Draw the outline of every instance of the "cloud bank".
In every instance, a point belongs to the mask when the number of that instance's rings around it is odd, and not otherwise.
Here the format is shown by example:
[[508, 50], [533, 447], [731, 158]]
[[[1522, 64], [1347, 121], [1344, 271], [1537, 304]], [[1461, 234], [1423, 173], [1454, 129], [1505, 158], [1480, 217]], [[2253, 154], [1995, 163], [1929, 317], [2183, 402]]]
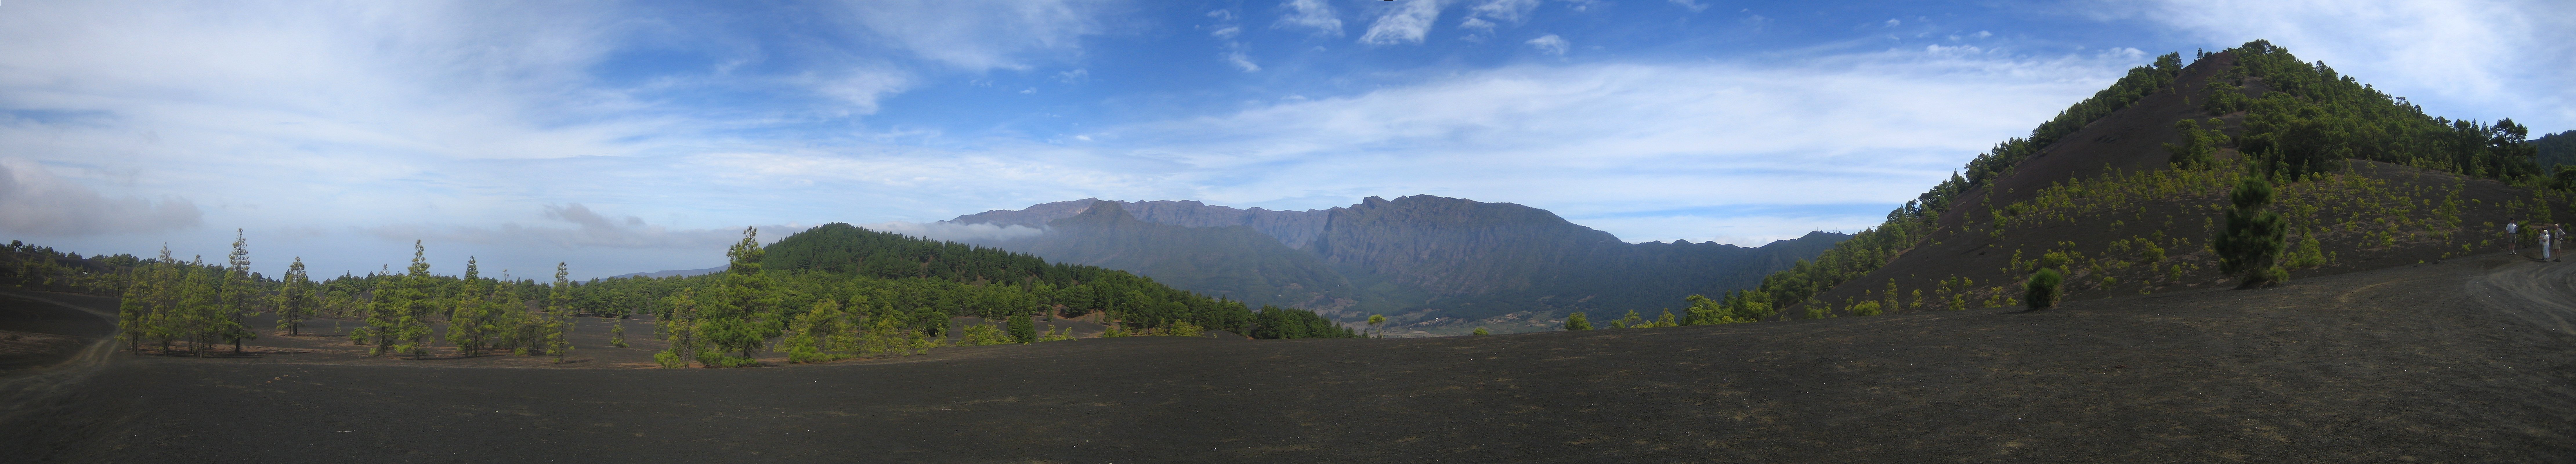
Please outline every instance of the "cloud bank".
[[0, 160], [0, 230], [15, 234], [42, 236], [151, 232], [194, 227], [202, 223], [203, 211], [185, 198], [172, 197], [154, 201], [134, 197], [110, 198], [93, 189], [53, 175], [41, 166], [28, 160]]

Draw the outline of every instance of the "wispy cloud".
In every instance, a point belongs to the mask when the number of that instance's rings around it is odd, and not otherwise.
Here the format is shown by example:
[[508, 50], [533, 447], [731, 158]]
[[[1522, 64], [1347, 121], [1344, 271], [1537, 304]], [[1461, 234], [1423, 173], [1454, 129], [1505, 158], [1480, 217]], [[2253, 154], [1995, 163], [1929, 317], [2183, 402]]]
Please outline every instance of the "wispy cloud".
[[1002, 69], [1027, 69], [1036, 61], [1051, 61], [1079, 47], [1081, 37], [1102, 32], [1094, 10], [1112, 2], [1096, 0], [1024, 0], [1000, 2], [963, 2], [936, 0], [865, 0], [848, 2], [853, 20], [874, 34], [922, 57], [969, 70]]
[[1338, 17], [1337, 10], [1324, 0], [1289, 0], [1281, 4], [1288, 11], [1275, 23], [1273, 27], [1313, 29], [1317, 35], [1337, 37], [1343, 36], [1343, 23]]
[[[1576, 217], [1615, 217], [1638, 211], [1753, 205], [1894, 204], [1910, 198], [1992, 143], [2027, 131], [2030, 125], [2097, 89], [2138, 59], [2125, 54], [2050, 57], [1926, 49], [1890, 51], [1779, 65], [1736, 63], [1669, 65], [1615, 64], [1504, 68], [1354, 96], [1279, 103], [1224, 116], [1144, 124], [1097, 135], [1115, 147], [1128, 139], [1148, 144], [1127, 149], [1163, 153], [1186, 166], [1170, 180], [1200, 185], [1200, 199], [1232, 205], [1298, 209], [1334, 206], [1360, 196], [1426, 193], [1529, 204]], [[1761, 223], [1746, 217], [1737, 237], [1784, 238], [1804, 233], [1813, 221]], [[1615, 231], [1634, 240], [1708, 237], [1685, 229], [1693, 221], [1667, 221], [1663, 227]], [[1879, 212], [1852, 223], [1836, 229], [1866, 228]]]
[[1564, 55], [1570, 46], [1569, 42], [1554, 34], [1548, 34], [1525, 42], [1541, 52], [1554, 55]]
[[676, 229], [650, 224], [635, 216], [612, 217], [600, 214], [581, 204], [565, 205], [545, 205], [540, 216], [550, 222], [531, 225], [508, 222], [494, 228], [427, 224], [399, 224], [363, 228], [367, 233], [393, 241], [420, 240], [487, 245], [542, 245], [565, 248], [688, 249], [718, 249], [740, 239], [741, 229]]
[[2355, 2], [2316, 0], [2270, 1], [2223, 0], [2164, 0], [2155, 2], [2110, 4], [2098, 10], [2113, 17], [2135, 15], [2172, 26], [2221, 48], [2254, 39], [2269, 39], [2307, 60], [2321, 61], [2395, 95], [2410, 96], [2434, 113], [2485, 119], [2509, 117], [2559, 128], [2576, 127], [2576, 89], [2566, 85], [2567, 76], [2576, 75], [2576, 3], [2545, 0], [2464, 0]]
[[1421, 43], [1440, 15], [1442, 6], [1438, 0], [1414, 0], [1387, 10], [1373, 22], [1368, 30], [1358, 39], [1359, 44], [1386, 45], [1406, 43]]

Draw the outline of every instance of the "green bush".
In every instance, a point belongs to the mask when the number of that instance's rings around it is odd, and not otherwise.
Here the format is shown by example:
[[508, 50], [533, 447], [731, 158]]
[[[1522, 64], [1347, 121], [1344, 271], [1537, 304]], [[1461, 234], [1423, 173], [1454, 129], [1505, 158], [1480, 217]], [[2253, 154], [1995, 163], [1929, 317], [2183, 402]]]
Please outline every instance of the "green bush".
[[977, 323], [975, 324], [967, 324], [962, 331], [962, 338], [958, 345], [971, 346], [979, 346], [1015, 343], [1002, 329], [994, 327], [988, 324]]
[[2030, 310], [2040, 310], [2053, 308], [2058, 298], [2061, 294], [2061, 287], [2063, 276], [2054, 269], [2043, 268], [2031, 276], [2027, 283], [2023, 300]]
[[1592, 328], [1583, 312], [1575, 312], [1568, 315], [1563, 325], [1563, 330], [1591, 330]]
[[1036, 343], [1038, 335], [1030, 316], [1024, 315], [1012, 315], [1007, 323], [1008, 334], [1016, 343]]
[[1882, 305], [1879, 301], [1874, 300], [1858, 302], [1848, 308], [1849, 312], [1853, 315], [1858, 316], [1874, 316], [1883, 314]]

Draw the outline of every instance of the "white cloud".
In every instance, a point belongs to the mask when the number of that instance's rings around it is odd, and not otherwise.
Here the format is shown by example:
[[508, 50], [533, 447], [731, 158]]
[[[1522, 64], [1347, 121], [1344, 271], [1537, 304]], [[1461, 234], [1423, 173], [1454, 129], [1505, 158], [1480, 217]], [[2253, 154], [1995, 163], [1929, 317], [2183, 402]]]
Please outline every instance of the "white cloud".
[[1703, 12], [1711, 6], [1698, 3], [1693, 0], [1668, 0], [1673, 4], [1678, 5], [1689, 10], [1694, 13]]
[[1530, 13], [1540, 4], [1540, 0], [1489, 0], [1469, 8], [1468, 16], [1490, 18], [1501, 23], [1516, 24], [1525, 20]]
[[1229, 26], [1211, 32], [1211, 36], [1221, 39], [1231, 39], [1237, 36], [1241, 33], [1241, 27]]
[[1259, 65], [1253, 62], [1243, 50], [1237, 48], [1226, 53], [1224, 56], [1228, 63], [1245, 72], [1258, 72], [1261, 68]]
[[821, 94], [838, 100], [846, 104], [847, 109], [835, 114], [875, 114], [879, 109], [878, 100], [903, 91], [911, 85], [911, 78], [898, 71], [860, 69], [849, 71], [842, 75], [829, 78], [806, 77], [802, 82]]
[[169, 197], [157, 202], [135, 197], [110, 198], [89, 187], [55, 176], [42, 166], [26, 160], [0, 160], [0, 230], [15, 234], [50, 236], [161, 231], [199, 226], [202, 221], [202, 210], [185, 198]]
[[[1138, 125], [1103, 132], [1104, 149], [1155, 153], [1180, 165], [1159, 181], [1192, 186], [1192, 197], [1107, 193], [1103, 198], [1189, 198], [1234, 206], [1300, 209], [1339, 206], [1361, 196], [1430, 194], [1526, 204], [1581, 218], [1661, 217], [1652, 211], [1901, 203], [1933, 185], [1978, 152], [2005, 138], [2026, 134], [2033, 125], [2103, 86], [2137, 61], [2094, 54], [2037, 59], [1987, 51], [1917, 49], [1837, 57], [1789, 64], [1607, 64], [1564, 67], [1525, 66], [1478, 72], [1351, 96], [1281, 102], [1229, 115]], [[1848, 216], [1852, 222], [1826, 227], [1815, 221], [1756, 223], [1783, 215], [1684, 214], [1740, 224], [1725, 237], [1788, 238], [1815, 228], [1851, 230], [1873, 225], [1883, 211]], [[1654, 228], [1632, 220], [1604, 228], [1630, 240], [1709, 239], [1706, 233], [1682, 233], [1681, 221]]]
[[1342, 23], [1333, 7], [1324, 0], [1290, 0], [1282, 3], [1282, 7], [1291, 10], [1275, 23], [1273, 27], [1293, 27], [1314, 29], [1317, 35], [1337, 37], [1343, 35]]
[[1901, 21], [1897, 19], [1890, 19], [1884, 22], [1884, 27], [1895, 27], [1901, 25]]
[[2447, 116], [2489, 120], [2505, 117], [2562, 129], [2576, 126], [2576, 87], [2566, 86], [2567, 76], [2576, 75], [2576, 3], [2551, 0], [2474, 0], [2357, 2], [2314, 0], [2262, 1], [2220, 0], [2167, 0], [2142, 4], [2108, 4], [2113, 15], [2138, 15], [2182, 30], [2221, 49], [2254, 39], [2267, 39], [2308, 61], [2320, 61], [2385, 91], [2426, 106], [2428, 112]]
[[983, 243], [1042, 235], [1043, 230], [1020, 225], [997, 226], [989, 223], [959, 224], [944, 222], [932, 222], [924, 223], [899, 221], [870, 224], [861, 224], [857, 227], [875, 231], [894, 233], [912, 237], [948, 241], [975, 243]]
[[1364, 44], [1383, 45], [1406, 43], [1421, 43], [1439, 16], [1442, 5], [1436, 0], [1414, 0], [1390, 9], [1374, 21], [1369, 29], [1357, 41]]
[[1008, 69], [1027, 69], [1029, 60], [1047, 60], [1077, 49], [1081, 37], [1102, 32], [1093, 11], [1108, 0], [1025, 0], [998, 2], [962, 2], [939, 0], [863, 0], [848, 2], [855, 23], [921, 57], [967, 70]]
[[485, 245], [545, 245], [560, 248], [686, 249], [719, 249], [740, 239], [740, 229], [675, 229], [649, 224], [637, 216], [608, 217], [577, 203], [563, 206], [545, 205], [541, 216], [553, 222], [568, 223], [571, 227], [528, 226], [509, 221], [496, 228], [418, 224], [402, 224], [362, 228], [366, 233], [392, 241], [422, 240]]
[[1570, 46], [1569, 42], [1554, 34], [1549, 34], [1525, 42], [1543, 53], [1558, 55], [1563, 55]]

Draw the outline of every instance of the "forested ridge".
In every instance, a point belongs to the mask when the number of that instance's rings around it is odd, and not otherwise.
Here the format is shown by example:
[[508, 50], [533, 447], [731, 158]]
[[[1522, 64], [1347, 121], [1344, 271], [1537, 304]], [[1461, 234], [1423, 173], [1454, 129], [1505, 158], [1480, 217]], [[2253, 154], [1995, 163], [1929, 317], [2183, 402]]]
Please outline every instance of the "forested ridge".
[[[2013, 221], [2041, 217], [2064, 222], [2089, 209], [2094, 219], [2076, 222], [2115, 226], [2122, 222], [2106, 216], [2127, 207], [2143, 213], [2146, 203], [2222, 197], [2242, 179], [2259, 179], [2286, 189], [2287, 210], [2305, 214], [2299, 231], [2361, 235], [2384, 248], [2401, 246], [2398, 226], [2439, 223], [2448, 228], [2408, 232], [2402, 237], [2459, 246], [2452, 254], [2467, 252], [2475, 238], [2459, 234], [2458, 205], [2440, 209], [2444, 187], [2396, 185], [2344, 172], [2344, 160], [2373, 161], [2500, 182], [2534, 191], [2539, 197], [2490, 206], [2523, 211], [2536, 221], [2549, 217], [2553, 178], [2545, 176], [2527, 129], [2506, 118], [2492, 123], [2437, 117], [2320, 63], [2306, 63], [2266, 41], [2258, 40], [2195, 59], [2223, 58], [2226, 66], [2205, 82], [2181, 82], [2185, 67], [2179, 52], [2160, 56], [2150, 65], [2134, 68], [2112, 85], [2036, 127], [2028, 137], [2010, 139], [1975, 157], [1957, 174], [1888, 214], [1881, 225], [1862, 231], [1815, 258], [1764, 278], [1758, 287], [1696, 302], [1691, 308], [1713, 319], [1756, 320], [1765, 318], [1873, 315], [1902, 308], [1958, 308], [2014, 304], [2017, 281], [1979, 283], [1965, 276], [1947, 276], [1905, 295], [1892, 279], [1880, 295], [1874, 282], [1850, 293], [1869, 295], [1857, 301], [1817, 301], [1818, 295], [1872, 273], [1907, 252], [1962, 232], [2000, 235]], [[2070, 134], [2159, 92], [2180, 92], [2187, 84], [2207, 95], [2192, 100], [2210, 121], [2182, 120], [2183, 145], [2168, 144], [2172, 166], [2144, 172], [2109, 172], [2097, 179], [2061, 179], [2032, 190], [2011, 193], [2038, 197], [1999, 203], [1993, 182], [2013, 176], [2025, 161], [2061, 144]], [[2212, 246], [2158, 233], [2106, 245], [2082, 244], [2096, 249], [2088, 258], [2069, 241], [2059, 250], [2004, 269], [2014, 279], [2040, 269], [2069, 267], [2065, 272], [2161, 265], [2147, 274], [2183, 279], [2201, 266], [2170, 260]], [[2313, 267], [2328, 259], [2306, 244], [2274, 258]], [[2216, 210], [2203, 210], [2186, 223], [2214, 232]], [[2576, 187], [2576, 171], [2561, 171], [2570, 181], [2554, 182], [2557, 189]], [[2212, 154], [2231, 149], [2240, 156], [2213, 162]], [[2110, 279], [2108, 272], [2092, 272], [2093, 279]], [[2458, 193], [2450, 193], [2451, 203], [2465, 203]], [[1781, 314], [1794, 306], [1801, 314]]]
[[[424, 357], [432, 346], [447, 346], [468, 357], [489, 354], [554, 357], [559, 361], [576, 349], [564, 337], [578, 315], [623, 319], [645, 316], [654, 322], [650, 336], [674, 342], [665, 365], [754, 365], [757, 353], [785, 349], [797, 363], [907, 353], [937, 345], [955, 316], [1026, 320], [1032, 316], [1093, 317], [1113, 327], [1108, 335], [1195, 335], [1204, 330], [1223, 330], [1263, 339], [1356, 337], [1356, 333], [1308, 311], [1267, 307], [1254, 310], [1238, 302], [1177, 290], [1133, 274], [1090, 266], [1053, 264], [1031, 256], [971, 245], [921, 240], [834, 223], [808, 230], [762, 248], [751, 229], [729, 254], [735, 260], [726, 272], [688, 277], [569, 280], [566, 265], [559, 264], [552, 282], [488, 277], [470, 257], [460, 275], [435, 274], [420, 243], [406, 269], [314, 281], [298, 258], [277, 278], [252, 272], [246, 241], [237, 240], [226, 261], [180, 260], [163, 251], [159, 257], [90, 256], [12, 241], [0, 266], [0, 279], [20, 288], [121, 296], [120, 337], [131, 351], [206, 356], [258, 337], [259, 330], [243, 324], [250, 314], [275, 313], [279, 331], [296, 335], [305, 321], [317, 316], [362, 320], [348, 338], [373, 355]], [[1005, 340], [1022, 343], [1056, 339], [1011, 332]]]

